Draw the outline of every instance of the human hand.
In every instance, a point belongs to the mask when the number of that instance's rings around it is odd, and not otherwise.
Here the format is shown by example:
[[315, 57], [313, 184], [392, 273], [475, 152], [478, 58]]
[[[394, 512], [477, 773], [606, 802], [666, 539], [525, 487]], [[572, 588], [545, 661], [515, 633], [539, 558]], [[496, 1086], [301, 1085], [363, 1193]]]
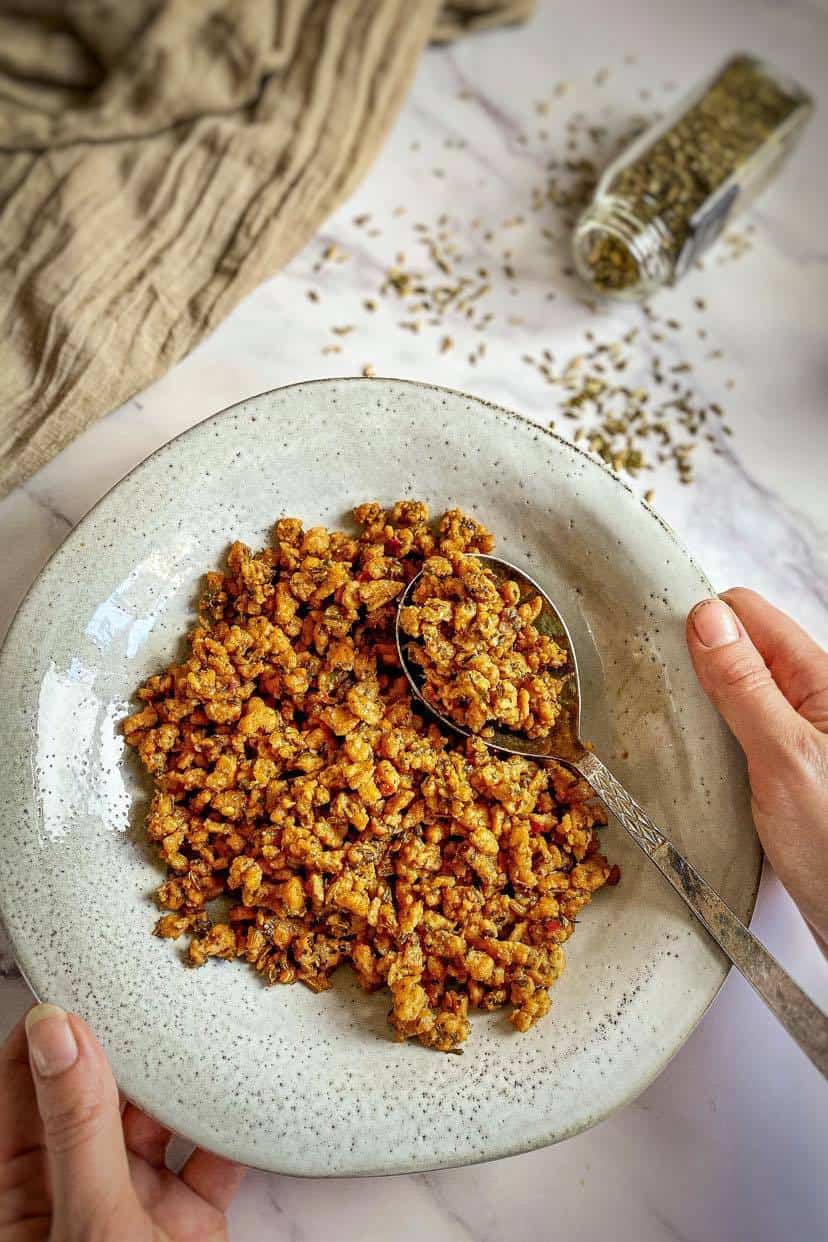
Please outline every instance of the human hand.
[[170, 1132], [129, 1103], [122, 1110], [117, 1087], [104, 1053], [88, 1026], [79, 1018], [50, 1005], [37, 1005], [17, 1024], [0, 1050], [0, 1242], [225, 1242], [227, 1235], [225, 1212], [244, 1174], [241, 1166], [197, 1149], [176, 1176], [164, 1166]]
[[754, 819], [761, 842], [772, 866], [810, 926], [823, 951], [828, 952], [828, 655], [790, 618], [753, 591], [737, 588], [695, 606], [687, 622], [687, 643], [700, 682], [742, 746], [747, 759]]

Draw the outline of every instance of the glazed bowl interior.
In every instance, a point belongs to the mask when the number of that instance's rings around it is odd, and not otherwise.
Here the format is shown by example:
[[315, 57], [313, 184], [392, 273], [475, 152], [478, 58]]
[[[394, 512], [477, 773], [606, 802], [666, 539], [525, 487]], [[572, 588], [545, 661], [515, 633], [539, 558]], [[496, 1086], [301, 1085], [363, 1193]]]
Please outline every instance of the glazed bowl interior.
[[458, 393], [400, 380], [357, 379], [303, 384], [256, 396], [194, 427], [131, 472], [78, 526], [39, 577], [16, 617], [2, 654], [0, 906], [22, 968], [38, 995], [82, 1014], [101, 1036], [125, 1093], [176, 1131], [211, 1149], [263, 1168], [308, 1175], [389, 1173], [464, 1163], [522, 1151], [574, 1134], [638, 1095], [677, 1050], [722, 984], [727, 964], [664, 881], [614, 824], [607, 829], [605, 850], [623, 869], [622, 883], [597, 895], [567, 946], [567, 970], [553, 992], [552, 1013], [527, 1034], [514, 1033], [503, 1013], [476, 1015], [462, 1057], [391, 1042], [385, 994], [364, 995], [344, 968], [330, 991], [316, 996], [300, 986], [268, 988], [240, 961], [185, 970], [179, 945], [151, 937], [160, 869], [142, 835], [149, 786], [119, 733], [136, 686], [181, 652], [203, 571], [218, 565], [231, 539], [262, 547], [280, 515], [340, 527], [362, 500], [424, 499], [435, 513], [456, 505], [482, 520], [497, 536], [495, 552], [525, 568], [559, 604], [578, 648], [585, 736], [744, 920], [754, 907], [760, 863], [741, 762], [734, 744], [697, 686], [683, 642], [684, 615], [710, 587], [668, 528], [615, 477], [573, 447], [514, 414]]

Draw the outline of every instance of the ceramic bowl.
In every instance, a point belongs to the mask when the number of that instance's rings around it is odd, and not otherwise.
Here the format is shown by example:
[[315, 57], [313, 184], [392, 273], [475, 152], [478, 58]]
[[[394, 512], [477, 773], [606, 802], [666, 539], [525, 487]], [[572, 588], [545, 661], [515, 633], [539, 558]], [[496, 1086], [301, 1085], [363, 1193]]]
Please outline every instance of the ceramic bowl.
[[184, 968], [180, 945], [152, 937], [160, 870], [142, 835], [149, 786], [118, 730], [136, 686], [180, 652], [203, 571], [218, 564], [231, 539], [261, 547], [280, 515], [339, 526], [363, 499], [424, 498], [436, 513], [456, 504], [479, 518], [499, 536], [495, 551], [526, 568], [559, 601], [577, 646], [583, 676], [584, 734], [742, 918], [751, 916], [761, 866], [740, 754], [695, 681], [682, 636], [686, 612], [711, 587], [668, 528], [613, 475], [566, 442], [513, 414], [457, 392], [390, 379], [311, 382], [259, 395], [205, 421], [156, 452], [112, 490], [69, 536], [33, 586], [13, 623], [0, 660], [0, 806], [0, 906], [22, 970], [39, 996], [82, 1014], [101, 1037], [124, 1093], [174, 1130], [215, 1151], [263, 1168], [308, 1175], [378, 1174], [450, 1166], [525, 1151], [575, 1134], [633, 1099], [669, 1061], [710, 1003], [726, 974], [726, 961], [654, 869], [614, 824], [607, 829], [605, 851], [623, 867], [622, 883], [598, 894], [579, 922], [549, 1016], [525, 1035], [514, 1032], [504, 1014], [476, 1015], [462, 1057], [391, 1042], [385, 994], [364, 995], [344, 968], [330, 991], [316, 996], [301, 986], [266, 988], [242, 962]]

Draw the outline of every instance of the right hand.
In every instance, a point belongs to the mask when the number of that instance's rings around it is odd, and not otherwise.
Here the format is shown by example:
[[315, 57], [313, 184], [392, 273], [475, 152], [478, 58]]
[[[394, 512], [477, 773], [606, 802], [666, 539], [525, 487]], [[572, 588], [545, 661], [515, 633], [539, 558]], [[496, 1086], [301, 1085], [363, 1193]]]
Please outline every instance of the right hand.
[[794, 621], [753, 591], [737, 588], [697, 604], [687, 620], [687, 644], [701, 684], [730, 727], [746, 755], [752, 795], [753, 816], [762, 845], [774, 869], [811, 928], [824, 952], [828, 953], [828, 655]]

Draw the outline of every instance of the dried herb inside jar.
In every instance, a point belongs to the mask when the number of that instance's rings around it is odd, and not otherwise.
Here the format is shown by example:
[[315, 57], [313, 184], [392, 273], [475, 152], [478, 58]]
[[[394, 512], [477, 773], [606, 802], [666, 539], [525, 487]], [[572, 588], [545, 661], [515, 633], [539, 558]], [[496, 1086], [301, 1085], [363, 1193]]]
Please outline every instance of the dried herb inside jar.
[[594, 200], [580, 219], [575, 236], [575, 253], [580, 272], [601, 292], [642, 297], [660, 285], [674, 282], [713, 242], [734, 211], [748, 203], [777, 170], [810, 113], [811, 101], [804, 92], [752, 57], [741, 55], [728, 62], [705, 87], [691, 95], [667, 120], [644, 134], [610, 166], [599, 183]]

